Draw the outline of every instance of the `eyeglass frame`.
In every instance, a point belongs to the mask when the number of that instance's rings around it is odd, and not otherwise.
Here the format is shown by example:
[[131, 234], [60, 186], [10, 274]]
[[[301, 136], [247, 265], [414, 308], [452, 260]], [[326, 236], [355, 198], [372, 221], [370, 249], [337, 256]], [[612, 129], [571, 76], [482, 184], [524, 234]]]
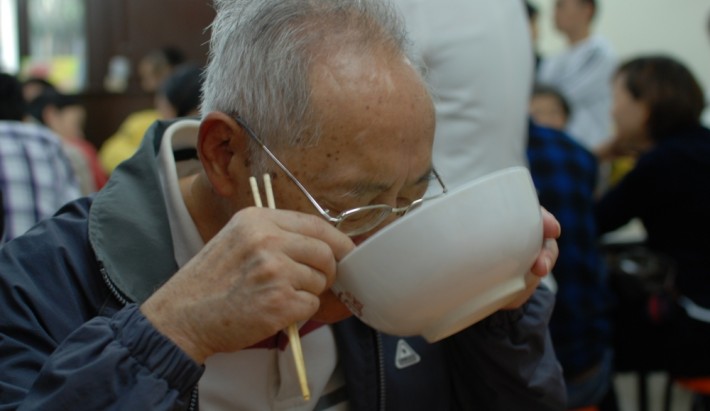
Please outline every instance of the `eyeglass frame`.
[[321, 206], [315, 198], [295, 176], [278, 158], [257, 135], [241, 116], [236, 115], [232, 117], [264, 151], [267, 155], [281, 170], [299, 189], [323, 218], [338, 228], [348, 217], [364, 210], [377, 209], [389, 209], [389, 213], [383, 213], [383, 217], [378, 220], [366, 229], [361, 228], [351, 233], [345, 233], [351, 236], [363, 234], [375, 228], [379, 225], [391, 215], [402, 216], [422, 205], [424, 201], [428, 201], [444, 195], [449, 191], [435, 168], [431, 169], [432, 173], [442, 188], [442, 192], [431, 196], [424, 196], [416, 200], [412, 201], [409, 205], [401, 207], [395, 207], [385, 204], [376, 204], [357, 207], [345, 210], [341, 212], [335, 217], [330, 214], [328, 209]]

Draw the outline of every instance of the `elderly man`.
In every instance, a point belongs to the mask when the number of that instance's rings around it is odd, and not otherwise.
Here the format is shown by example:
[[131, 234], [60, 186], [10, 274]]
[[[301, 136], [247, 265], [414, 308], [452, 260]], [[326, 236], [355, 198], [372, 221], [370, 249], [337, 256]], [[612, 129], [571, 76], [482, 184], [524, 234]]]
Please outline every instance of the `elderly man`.
[[[433, 105], [423, 82], [402, 49], [406, 39], [395, 15], [382, 0], [250, 1], [218, 0], [205, 86], [202, 121], [187, 120], [153, 125], [137, 154], [117, 169], [106, 187], [93, 199], [80, 200], [24, 237], [3, 248], [0, 257], [0, 348], [0, 409], [251, 410], [274, 409], [327, 410], [421, 409], [540, 410], [563, 409], [564, 396], [560, 370], [552, 351], [546, 326], [553, 299], [543, 290], [534, 292], [539, 277], [532, 275], [529, 288], [520, 294], [520, 308], [502, 311], [439, 343], [429, 344], [420, 338], [402, 338], [380, 334], [353, 318], [329, 290], [336, 276], [336, 262], [398, 213], [367, 214], [352, 221], [344, 211], [370, 204], [405, 209], [425, 193], [433, 171], [431, 154], [434, 126]], [[301, 323], [302, 346], [307, 360], [311, 400], [303, 400], [282, 329], [295, 322]], [[254, 208], [248, 177], [270, 172], [279, 210]], [[531, 271], [544, 276], [556, 259], [559, 225], [546, 214], [546, 245]], [[196, 151], [200, 163], [189, 158]]]

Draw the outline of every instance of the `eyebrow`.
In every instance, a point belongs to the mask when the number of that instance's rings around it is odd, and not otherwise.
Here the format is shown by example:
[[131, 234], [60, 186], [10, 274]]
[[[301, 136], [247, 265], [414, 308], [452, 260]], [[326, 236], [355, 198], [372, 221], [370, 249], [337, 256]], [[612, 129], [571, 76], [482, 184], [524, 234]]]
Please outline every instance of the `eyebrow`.
[[[356, 184], [349, 190], [341, 194], [339, 197], [346, 197], [357, 198], [365, 194], [383, 192], [391, 188], [391, 184], [384, 183], [365, 180], [367, 181], [361, 181]], [[430, 181], [433, 177], [433, 165], [415, 181], [411, 186], [417, 186]]]

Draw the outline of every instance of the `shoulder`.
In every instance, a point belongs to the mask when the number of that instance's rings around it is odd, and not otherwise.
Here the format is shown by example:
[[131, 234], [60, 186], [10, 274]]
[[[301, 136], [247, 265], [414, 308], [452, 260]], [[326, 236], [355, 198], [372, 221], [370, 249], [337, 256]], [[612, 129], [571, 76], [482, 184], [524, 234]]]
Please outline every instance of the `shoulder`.
[[638, 162], [638, 166], [647, 165], [656, 165], [666, 167], [680, 167], [685, 168], [692, 163], [703, 164], [707, 167], [710, 163], [710, 130], [702, 127], [690, 132], [681, 133], [668, 137], [660, 142], [652, 149], [641, 157]]
[[[90, 197], [85, 197], [68, 203], [61, 208], [54, 216], [44, 219], [25, 233], [3, 245], [0, 249], [0, 263], [2, 280], [6, 281], [10, 278], [19, 279], [24, 276], [34, 277], [47, 275], [51, 276], [62, 270], [91, 264], [94, 260], [86, 258], [90, 250], [88, 243], [88, 212], [92, 201]], [[46, 267], [53, 267], [57, 270], [47, 270]]]
[[584, 157], [594, 157], [592, 153], [583, 146], [572, 137], [568, 133], [564, 131], [542, 126], [531, 123], [529, 127], [529, 146], [533, 147], [538, 146], [546, 146], [550, 148], [556, 147], [560, 150], [571, 152]]
[[10, 121], [0, 121], [0, 133], [4, 136], [20, 136], [24, 139], [37, 140], [48, 140], [56, 142], [59, 142], [59, 137], [49, 129], [42, 125], [28, 122]]
[[10, 122], [0, 121], [0, 137], [3, 141], [7, 142], [11, 141], [18, 145], [25, 146], [44, 146], [50, 149], [57, 150], [61, 150], [61, 138], [49, 129], [39, 124], [20, 122]]
[[581, 168], [596, 169], [597, 161], [593, 153], [589, 151], [565, 132], [545, 127], [538, 126], [533, 124], [529, 127], [528, 155], [532, 168], [536, 165], [555, 163], [561, 163], [574, 164], [575, 168]]
[[614, 55], [615, 53], [613, 48], [610, 42], [606, 38], [599, 35], [592, 35], [585, 43], [585, 47], [591, 50], [596, 50], [601, 52], [607, 55]]
[[150, 126], [153, 123], [159, 119], [159, 115], [157, 111], [153, 110], [143, 110], [130, 114], [124, 121], [120, 127], [128, 133], [134, 134], [140, 138], [143, 134]]
[[608, 72], [615, 70], [617, 66], [617, 57], [610, 43], [603, 37], [596, 35], [591, 37], [578, 47], [580, 48], [578, 58], [586, 62], [586, 64]]

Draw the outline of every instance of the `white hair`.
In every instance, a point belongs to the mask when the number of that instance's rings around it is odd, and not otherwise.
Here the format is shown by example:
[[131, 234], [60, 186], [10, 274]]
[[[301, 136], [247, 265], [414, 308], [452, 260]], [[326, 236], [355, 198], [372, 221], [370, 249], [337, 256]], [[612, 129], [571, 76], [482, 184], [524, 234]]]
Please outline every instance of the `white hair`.
[[320, 138], [316, 114], [311, 111], [311, 68], [329, 39], [337, 38], [339, 47], [350, 48], [365, 53], [380, 49], [388, 50], [395, 55], [409, 56], [409, 46], [401, 19], [393, 7], [385, 0], [214, 0], [217, 14], [212, 26], [210, 53], [203, 90], [203, 113], [218, 111], [242, 117], [267, 145], [286, 145], [313, 144]]

